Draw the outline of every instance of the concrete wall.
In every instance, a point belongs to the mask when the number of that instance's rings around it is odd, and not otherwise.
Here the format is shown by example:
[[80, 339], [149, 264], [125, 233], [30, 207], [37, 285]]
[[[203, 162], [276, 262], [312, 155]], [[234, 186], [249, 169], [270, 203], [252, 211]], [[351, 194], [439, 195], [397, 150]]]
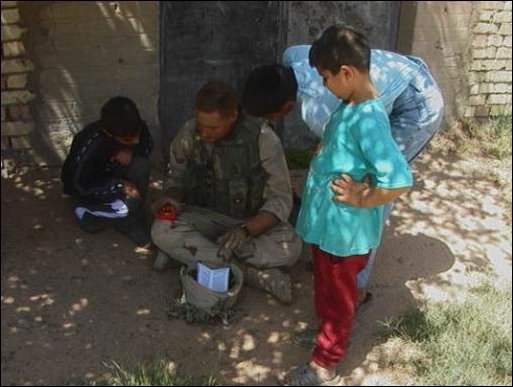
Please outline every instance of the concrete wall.
[[402, 2], [398, 35], [398, 51], [422, 57], [428, 64], [441, 87], [446, 104], [446, 122], [451, 124], [463, 117], [485, 117], [492, 115], [511, 114], [511, 1], [439, 2], [426, 1], [424, 2]]

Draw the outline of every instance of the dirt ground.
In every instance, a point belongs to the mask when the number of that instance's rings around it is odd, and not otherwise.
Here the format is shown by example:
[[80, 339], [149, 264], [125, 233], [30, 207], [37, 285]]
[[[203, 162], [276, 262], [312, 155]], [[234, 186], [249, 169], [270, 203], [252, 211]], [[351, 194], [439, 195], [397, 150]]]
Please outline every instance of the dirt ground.
[[[309, 352], [290, 343], [291, 334], [313, 322], [312, 283], [306, 248], [299, 264], [291, 270], [294, 286], [294, 303], [284, 306], [259, 290], [245, 288], [239, 300], [239, 319], [229, 327], [193, 326], [166, 317], [166, 304], [178, 290], [177, 268], [160, 274], [152, 270], [153, 258], [136, 253], [129, 241], [111, 229], [97, 236], [83, 234], [72, 218], [70, 199], [62, 198], [58, 169], [23, 171], [9, 179], [2, 178], [1, 213], [1, 325], [2, 337], [1, 385], [65, 385], [98, 378], [108, 370], [102, 363], [114, 360], [127, 368], [162, 355], [182, 373], [198, 376], [216, 376], [223, 384], [277, 385], [277, 376], [291, 367], [307, 361]], [[398, 383], [387, 369], [384, 361], [380, 322], [402, 314], [410, 307], [426, 300], [453, 300], [463, 297], [466, 289], [486, 275], [511, 285], [511, 229], [501, 193], [493, 177], [482, 170], [481, 162], [442, 158], [427, 154], [416, 165], [416, 186], [412, 192], [399, 201], [392, 215], [371, 281], [374, 300], [357, 316], [348, 353], [340, 369], [346, 383], [368, 385], [392, 385]], [[304, 172], [293, 171], [294, 181], [298, 186]]]

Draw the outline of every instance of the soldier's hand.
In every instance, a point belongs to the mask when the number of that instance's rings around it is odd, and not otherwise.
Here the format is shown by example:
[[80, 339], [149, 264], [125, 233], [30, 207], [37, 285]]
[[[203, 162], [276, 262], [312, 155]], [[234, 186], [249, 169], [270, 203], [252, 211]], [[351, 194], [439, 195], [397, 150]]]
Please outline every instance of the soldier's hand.
[[237, 226], [218, 238], [217, 242], [219, 246], [218, 255], [227, 261], [230, 260], [232, 254], [234, 250], [241, 246], [246, 240], [248, 236], [246, 228], [241, 226]]

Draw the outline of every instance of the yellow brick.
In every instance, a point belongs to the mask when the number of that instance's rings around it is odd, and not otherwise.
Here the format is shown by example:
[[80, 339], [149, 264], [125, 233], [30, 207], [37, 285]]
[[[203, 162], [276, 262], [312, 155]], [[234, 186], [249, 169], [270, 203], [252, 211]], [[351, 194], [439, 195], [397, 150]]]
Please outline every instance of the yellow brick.
[[20, 41], [9, 41], [11, 42], [6, 42], [2, 44], [3, 49], [3, 53], [4, 57], [16, 57], [21, 56], [25, 54], [25, 49], [24, 44]]
[[18, 9], [2, 9], [1, 12], [1, 21], [2, 25], [18, 23], [20, 18]]

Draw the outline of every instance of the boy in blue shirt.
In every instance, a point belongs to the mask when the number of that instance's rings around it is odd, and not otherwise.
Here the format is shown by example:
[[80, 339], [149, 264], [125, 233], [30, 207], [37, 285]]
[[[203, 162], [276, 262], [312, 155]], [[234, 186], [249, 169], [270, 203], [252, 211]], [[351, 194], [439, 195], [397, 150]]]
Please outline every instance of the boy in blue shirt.
[[[370, 59], [370, 49], [363, 35], [344, 25], [333, 25], [313, 45], [309, 54], [310, 65], [316, 68], [323, 79], [324, 85], [343, 102], [332, 116], [322, 137], [320, 150], [312, 161], [304, 189], [302, 204], [296, 228], [299, 235], [312, 246], [314, 265], [315, 308], [319, 326], [315, 347], [310, 363], [289, 372], [287, 385], [336, 385], [341, 381], [336, 372], [336, 365], [343, 359], [357, 304], [357, 275], [365, 267], [371, 250], [380, 244], [384, 206], [409, 190], [412, 184], [412, 175], [406, 160], [392, 136], [386, 109], [381, 101], [369, 75]], [[343, 175], [343, 182], [337, 184], [335, 202], [333, 180]], [[371, 176], [371, 185], [363, 182], [365, 176]]]
[[[422, 59], [383, 50], [371, 49], [370, 70], [370, 77], [389, 116], [393, 137], [410, 165], [425, 148], [439, 129], [443, 117], [444, 105], [441, 92], [433, 76]], [[252, 70], [247, 80], [244, 91], [243, 104], [248, 113], [270, 119], [282, 118], [288, 114], [295, 106], [299, 107], [302, 119], [312, 134], [321, 137], [331, 116], [339, 107], [340, 99], [324, 86], [321, 78], [315, 69], [310, 66], [309, 60], [310, 44], [288, 47], [283, 54], [281, 64], [260, 66]], [[366, 268], [358, 274], [359, 298], [362, 303], [371, 298], [366, 289], [377, 249], [373, 249]], [[386, 205], [384, 222], [392, 209], [393, 203]]]

